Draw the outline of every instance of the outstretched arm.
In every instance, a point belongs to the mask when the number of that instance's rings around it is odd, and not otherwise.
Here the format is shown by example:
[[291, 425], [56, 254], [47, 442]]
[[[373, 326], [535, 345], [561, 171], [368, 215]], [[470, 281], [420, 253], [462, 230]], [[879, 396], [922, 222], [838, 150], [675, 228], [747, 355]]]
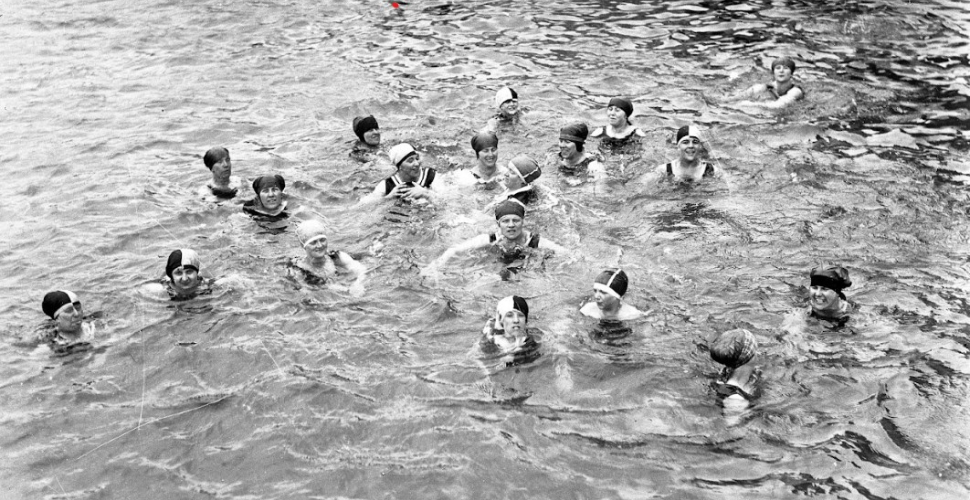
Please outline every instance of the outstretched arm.
[[447, 249], [444, 253], [425, 268], [421, 273], [427, 275], [434, 274], [438, 268], [444, 265], [455, 255], [460, 252], [468, 251], [477, 248], [485, 247], [491, 244], [488, 234], [482, 234], [474, 237]]
[[351, 294], [358, 297], [363, 295], [364, 291], [364, 285], [367, 270], [365, 266], [345, 252], [339, 251], [334, 260], [336, 264], [355, 276], [354, 282], [348, 287]]

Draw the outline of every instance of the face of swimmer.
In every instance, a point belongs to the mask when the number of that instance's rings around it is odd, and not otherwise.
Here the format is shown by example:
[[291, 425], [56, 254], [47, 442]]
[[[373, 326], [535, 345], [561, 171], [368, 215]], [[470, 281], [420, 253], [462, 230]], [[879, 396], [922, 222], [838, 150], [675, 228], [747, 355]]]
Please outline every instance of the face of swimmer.
[[786, 83], [791, 80], [792, 76], [792, 72], [790, 68], [783, 64], [778, 64], [773, 67], [773, 75], [776, 82], [781, 83]]
[[497, 223], [502, 234], [507, 240], [517, 240], [522, 234], [524, 221], [522, 217], [514, 214], [509, 214], [498, 219]]
[[687, 162], [692, 162], [697, 161], [700, 157], [701, 151], [702, 149], [701, 142], [698, 138], [691, 136], [684, 136], [678, 143], [681, 159]]
[[486, 147], [478, 152], [478, 159], [482, 165], [491, 169], [495, 168], [498, 158], [497, 147]]
[[839, 295], [836, 291], [826, 287], [818, 286], [810, 286], [809, 293], [810, 304], [813, 310], [819, 312], [835, 311], [839, 309], [841, 304]]
[[505, 185], [506, 189], [511, 191], [522, 188], [526, 185], [525, 183], [516, 173], [512, 172], [510, 167], [509, 171], [506, 171], [503, 178], [503, 184]]
[[82, 307], [80, 302], [75, 302], [72, 304], [64, 307], [55, 318], [55, 323], [58, 333], [67, 334], [75, 335], [81, 332], [83, 312]]
[[515, 310], [509, 310], [501, 318], [501, 322], [502, 328], [507, 335], [512, 335], [516, 337], [524, 337], [527, 321], [525, 316], [521, 311]]
[[419, 154], [413, 154], [402, 162], [399, 167], [399, 172], [402, 178], [406, 181], [415, 181], [420, 177], [421, 161]]
[[499, 106], [499, 110], [502, 115], [506, 117], [511, 117], [517, 114], [519, 110], [519, 106], [518, 99], [511, 99], [504, 102]]
[[364, 132], [363, 137], [365, 143], [371, 146], [377, 146], [380, 144], [381, 134], [379, 128], [375, 128]]
[[181, 293], [194, 291], [201, 284], [201, 278], [197, 270], [191, 267], [186, 267], [179, 267], [172, 271], [172, 285], [175, 290]]
[[311, 240], [304, 246], [307, 256], [312, 260], [317, 260], [325, 258], [328, 256], [328, 239], [325, 237], [318, 237]]
[[575, 157], [579, 152], [576, 143], [572, 141], [564, 139], [560, 139], [559, 141], [560, 157], [567, 159]]
[[225, 155], [214, 164], [212, 166], [211, 170], [213, 178], [215, 184], [220, 185], [228, 185], [230, 181], [231, 171], [231, 161], [228, 155]]
[[259, 195], [260, 201], [264, 208], [271, 210], [279, 208], [283, 200], [283, 193], [277, 186], [271, 185], [260, 190]]
[[595, 288], [593, 290], [593, 297], [596, 304], [602, 311], [609, 312], [618, 310], [620, 306], [620, 299], [614, 296]]
[[609, 106], [607, 109], [607, 117], [609, 122], [612, 127], [617, 128], [621, 128], [627, 126], [628, 120], [626, 114], [623, 110], [615, 106]]

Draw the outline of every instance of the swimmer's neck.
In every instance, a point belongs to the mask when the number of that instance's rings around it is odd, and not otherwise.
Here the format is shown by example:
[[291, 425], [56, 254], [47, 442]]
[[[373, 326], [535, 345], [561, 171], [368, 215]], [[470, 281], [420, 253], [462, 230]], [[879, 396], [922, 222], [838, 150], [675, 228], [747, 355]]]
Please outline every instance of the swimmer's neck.
[[824, 308], [820, 308], [812, 307], [811, 309], [812, 313], [818, 317], [826, 319], [840, 319], [846, 317], [848, 314], [848, 303], [840, 299], [830, 307]]
[[783, 95], [789, 91], [794, 85], [791, 78], [785, 82], [778, 82], [776, 79], [773, 83], [774, 89], [779, 96]]
[[497, 162], [490, 166], [485, 163], [480, 159], [478, 161], [477, 170], [483, 180], [489, 180], [497, 174], [498, 170], [498, 166]]
[[688, 162], [682, 158], [678, 158], [677, 162], [682, 170], [693, 170], [698, 168], [701, 164], [701, 160], [698, 156], [692, 161]]
[[329, 268], [332, 264], [332, 259], [328, 256], [323, 256], [319, 258], [312, 258], [307, 256], [303, 259], [307, 266], [315, 268]]
[[612, 124], [608, 124], [606, 128], [606, 132], [608, 136], [615, 137], [622, 137], [634, 128], [632, 124], [627, 121], [624, 126], [620, 128], [615, 128]]

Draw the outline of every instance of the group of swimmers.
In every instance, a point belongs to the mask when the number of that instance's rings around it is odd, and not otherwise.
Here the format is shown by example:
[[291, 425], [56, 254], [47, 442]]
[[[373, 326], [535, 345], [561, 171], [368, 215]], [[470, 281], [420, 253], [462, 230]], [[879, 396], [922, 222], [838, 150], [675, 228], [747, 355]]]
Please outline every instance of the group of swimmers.
[[[498, 133], [516, 126], [522, 114], [516, 91], [505, 86], [495, 94], [496, 113], [470, 141], [477, 161], [474, 167], [445, 174], [454, 186], [494, 193], [484, 208], [493, 212], [498, 230], [473, 237], [451, 247], [421, 271], [424, 276], [435, 276], [457, 253], [482, 248], [496, 248], [507, 273], [520, 269], [535, 248], [564, 254], [564, 247], [523, 227], [527, 208], [541, 206], [539, 200], [553, 195], [536, 183], [544, 169], [528, 154], [518, 154], [505, 165], [498, 164]], [[611, 98], [606, 110], [608, 124], [591, 132], [585, 123], [572, 123], [560, 129], [558, 154], [543, 165], [556, 169], [568, 184], [602, 180], [609, 175], [599, 155], [586, 149], [587, 138], [600, 139], [600, 151], [622, 152], [638, 149], [645, 133], [630, 122], [634, 104], [624, 97]], [[367, 268], [348, 252], [329, 249], [326, 223], [313, 218], [301, 221], [294, 232], [306, 255], [289, 262], [310, 285], [330, 282], [339, 272], [353, 278], [347, 289], [354, 296], [363, 295]], [[411, 205], [432, 203], [445, 194], [435, 189], [438, 171], [422, 164], [421, 156], [412, 145], [400, 142], [386, 151], [396, 173], [380, 181], [358, 204], [365, 205], [388, 199]], [[728, 368], [720, 383], [727, 395], [751, 396], [757, 342], [747, 330], [734, 330], [722, 333], [710, 346], [711, 357]], [[640, 176], [643, 183], [663, 178], [691, 183], [718, 176], [718, 167], [706, 161], [703, 135], [694, 125], [685, 125], [675, 132], [678, 158]], [[513, 294], [500, 300], [483, 331], [483, 339], [499, 351], [514, 353], [535, 342], [528, 328], [529, 307], [525, 298]], [[637, 320], [643, 313], [623, 300], [630, 283], [627, 273], [616, 266], [601, 271], [592, 284], [592, 300], [581, 306], [580, 313], [607, 323]], [[191, 249], [177, 249], [168, 256], [163, 280], [148, 287], [152, 292], [174, 300], [187, 300], [209, 292], [216, 281], [200, 276], [201, 258]], [[796, 64], [785, 56], [772, 62], [772, 82], [754, 85], [730, 99], [742, 106], [785, 107], [805, 95], [792, 78]], [[838, 267], [810, 272], [811, 315], [837, 321], [847, 316], [850, 306], [841, 290], [852, 284], [845, 269]], [[79, 297], [68, 290], [49, 292], [43, 299], [42, 309], [54, 322], [47, 339], [53, 345], [70, 345], [82, 338], [84, 314]], [[272, 220], [288, 216], [284, 177], [275, 174], [259, 176], [250, 184], [255, 196], [242, 205], [242, 210], [257, 219]], [[234, 198], [245, 185], [233, 176], [229, 151], [222, 146], [207, 150], [202, 161], [211, 173], [210, 192], [218, 198]], [[350, 155], [361, 162], [371, 162], [381, 154], [381, 131], [374, 116], [356, 117], [351, 126], [357, 138]]]

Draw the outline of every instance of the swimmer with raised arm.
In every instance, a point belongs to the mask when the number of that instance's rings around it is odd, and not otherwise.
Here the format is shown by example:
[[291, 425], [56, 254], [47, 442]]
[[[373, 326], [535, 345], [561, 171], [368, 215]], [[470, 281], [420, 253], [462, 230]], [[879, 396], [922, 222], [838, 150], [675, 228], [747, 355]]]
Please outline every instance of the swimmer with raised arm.
[[388, 152], [391, 162], [397, 170], [395, 174], [379, 183], [371, 193], [361, 199], [359, 203], [375, 203], [385, 199], [394, 199], [409, 202], [421, 202], [425, 203], [435, 201], [436, 194], [431, 185], [436, 177], [436, 171], [431, 168], [422, 167], [420, 156], [412, 146], [406, 143], [393, 146]]
[[646, 134], [629, 121], [634, 109], [632, 102], [622, 97], [615, 97], [609, 101], [607, 111], [608, 125], [595, 129], [591, 135], [591, 137], [600, 139], [600, 151], [616, 153], [623, 152], [627, 153], [635, 151], [639, 146], [641, 140]]
[[454, 256], [458, 253], [480, 248], [494, 248], [499, 254], [499, 260], [511, 270], [518, 270], [534, 249], [546, 249], [561, 253], [567, 252], [565, 248], [545, 238], [540, 238], [539, 234], [531, 231], [524, 230], [525, 206], [519, 201], [512, 199], [501, 202], [494, 207], [495, 218], [499, 231], [473, 237], [446, 250], [441, 256], [426, 267], [422, 274], [433, 275]]
[[205, 165], [211, 172], [212, 178], [208, 186], [212, 194], [220, 198], [233, 198], [237, 193], [239, 188], [232, 186], [240, 184], [239, 180], [232, 177], [232, 169], [230, 157], [228, 150], [223, 147], [215, 147], [210, 149], [204, 154], [203, 161]]
[[364, 117], [354, 117], [352, 124], [352, 128], [354, 133], [358, 139], [353, 146], [350, 156], [360, 162], [367, 162], [373, 160], [375, 155], [379, 152], [380, 148], [381, 134], [378, 123], [375, 117], [371, 115]]
[[585, 151], [585, 143], [588, 136], [588, 128], [585, 123], [577, 122], [562, 128], [560, 132], [558, 154], [552, 162], [556, 165], [560, 173], [567, 177], [567, 183], [578, 184], [584, 176], [594, 180], [600, 180], [606, 177], [605, 168], [597, 156]]
[[338, 272], [349, 274], [354, 277], [354, 282], [348, 287], [348, 291], [354, 296], [362, 296], [364, 292], [364, 281], [366, 277], [366, 267], [344, 251], [329, 249], [326, 227], [320, 220], [311, 219], [301, 222], [296, 230], [296, 235], [305, 252], [305, 256], [291, 259], [290, 264], [301, 271], [309, 284], [321, 284], [326, 283], [334, 278]]
[[508, 87], [503, 87], [497, 91], [495, 98], [496, 114], [488, 120], [485, 130], [494, 132], [502, 128], [513, 127], [518, 123], [521, 115], [519, 105], [518, 95], [516, 91]]
[[283, 192], [285, 188], [285, 181], [283, 177], [279, 175], [266, 175], [258, 178], [252, 183], [252, 187], [255, 193], [255, 198], [246, 202], [243, 206], [243, 211], [250, 215], [259, 217], [280, 218], [286, 217], [287, 201]]
[[45, 331], [42, 341], [50, 345], [52, 349], [59, 352], [71, 346], [76, 345], [81, 341], [85, 334], [83, 309], [79, 298], [72, 291], [60, 290], [47, 293], [44, 297], [42, 303], [42, 311], [53, 320], [53, 329]]
[[841, 267], [831, 267], [826, 269], [813, 268], [810, 273], [810, 280], [809, 297], [811, 310], [810, 315], [825, 320], [843, 321], [847, 319], [852, 308], [842, 290], [852, 285], [848, 271]]
[[700, 130], [695, 125], [685, 125], [676, 132], [676, 142], [678, 150], [678, 158], [665, 164], [660, 165], [654, 170], [641, 177], [641, 183], [649, 183], [667, 180], [686, 182], [695, 182], [716, 177], [719, 173], [714, 164], [705, 161], [707, 154]]
[[742, 101], [735, 103], [740, 106], [758, 107], [768, 109], [781, 109], [804, 97], [804, 91], [793, 81], [793, 74], [796, 68], [794, 61], [789, 57], [785, 56], [774, 60], [771, 64], [773, 79], [770, 83], [761, 83], [753, 85], [744, 91], [727, 99], [730, 101]]
[[629, 281], [626, 273], [620, 269], [613, 268], [602, 271], [596, 278], [593, 285], [593, 300], [588, 302], [581, 307], [580, 312], [585, 315], [595, 319], [618, 321], [626, 321], [640, 318], [644, 314], [633, 306], [623, 302], [623, 297], [627, 292]]
[[487, 190], [493, 190], [497, 188], [508, 170], [498, 164], [498, 148], [499, 140], [496, 134], [490, 131], [482, 131], [471, 138], [471, 146], [475, 153], [477, 162], [473, 168], [459, 171], [457, 175], [456, 183], [463, 186], [474, 186], [478, 189]]

